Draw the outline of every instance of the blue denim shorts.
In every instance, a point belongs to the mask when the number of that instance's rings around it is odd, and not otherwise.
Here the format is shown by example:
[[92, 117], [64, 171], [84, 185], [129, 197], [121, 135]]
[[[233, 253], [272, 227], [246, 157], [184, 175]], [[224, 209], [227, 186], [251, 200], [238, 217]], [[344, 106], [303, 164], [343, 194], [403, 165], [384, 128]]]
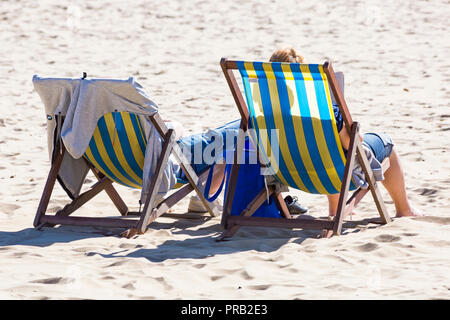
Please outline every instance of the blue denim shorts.
[[381, 163], [383, 160], [391, 155], [393, 147], [393, 143], [391, 138], [389, 135], [382, 133], [366, 133], [363, 137], [363, 142], [367, 144], [371, 149], [375, 156], [377, 160]]
[[[180, 147], [191, 151], [189, 153], [190, 158], [189, 160], [192, 167], [196, 174], [199, 174], [213, 164], [211, 163], [206, 163], [204, 157], [198, 157], [200, 162], [196, 163], [194, 155], [197, 148], [201, 152], [216, 140], [215, 138], [211, 139], [211, 133], [215, 136], [222, 136], [223, 142], [223, 148], [226, 152], [226, 147], [230, 147], [234, 150], [237, 141], [237, 137], [240, 126], [240, 119], [237, 119], [226, 124], [207, 133], [196, 134], [181, 138], [177, 142]], [[186, 182], [187, 178], [182, 170], [180, 170], [176, 173], [178, 181]], [[228, 143], [226, 142], [227, 137], [234, 140]], [[217, 155], [217, 159], [221, 158], [221, 155]]]

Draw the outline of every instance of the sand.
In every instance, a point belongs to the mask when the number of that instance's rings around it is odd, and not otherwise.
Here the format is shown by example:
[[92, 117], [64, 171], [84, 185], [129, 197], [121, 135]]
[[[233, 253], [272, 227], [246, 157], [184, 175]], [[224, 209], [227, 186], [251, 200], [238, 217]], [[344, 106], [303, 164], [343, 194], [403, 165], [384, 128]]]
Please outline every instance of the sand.
[[[139, 1], [81, 1], [71, 6], [48, 0], [36, 2], [3, 1], [0, 10], [0, 298], [5, 299], [428, 299], [450, 299], [450, 166], [449, 162], [450, 118], [448, 15], [449, 9], [447, 1], [289, 1], [171, 1], [167, 3]], [[286, 45], [296, 47], [309, 62], [332, 61], [335, 69], [345, 72], [347, 102], [354, 119], [360, 121], [362, 131], [387, 132], [393, 137], [404, 168], [409, 198], [425, 217], [395, 219], [390, 225], [380, 226], [370, 222], [378, 213], [369, 195], [362, 203], [353, 218], [345, 222], [343, 236], [316, 240], [317, 231], [252, 228], [242, 228], [231, 241], [218, 243], [214, 239], [221, 233], [220, 218], [189, 220], [160, 217], [144, 235], [131, 239], [118, 238], [117, 230], [63, 226], [36, 232], [32, 224], [49, 168], [46, 140], [44, 108], [31, 83], [32, 75], [78, 77], [85, 71], [91, 77], [136, 78], [159, 105], [161, 116], [181, 122], [187, 134], [201, 132], [237, 118], [238, 113], [219, 66], [220, 57], [266, 61], [274, 49]], [[315, 217], [327, 216], [327, 202], [323, 196], [314, 196], [291, 190]], [[102, 195], [81, 209], [80, 214], [112, 216], [118, 214], [106, 196]], [[69, 201], [58, 185], [48, 209], [54, 213]], [[117, 187], [130, 207], [136, 208], [140, 192]], [[391, 215], [395, 214], [394, 204], [382, 188], [386, 205]], [[187, 203], [185, 199], [173, 209], [175, 213], [186, 213]]]

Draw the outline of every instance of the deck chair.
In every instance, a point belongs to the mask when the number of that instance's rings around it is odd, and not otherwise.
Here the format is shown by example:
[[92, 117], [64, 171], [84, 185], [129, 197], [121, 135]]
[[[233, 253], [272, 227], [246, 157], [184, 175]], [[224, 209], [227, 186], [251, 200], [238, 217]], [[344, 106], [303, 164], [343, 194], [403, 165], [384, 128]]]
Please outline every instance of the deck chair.
[[[297, 228], [327, 230], [328, 234], [340, 235], [342, 228], [343, 217], [353, 209], [370, 189], [383, 224], [388, 223], [390, 219], [381, 197], [379, 189], [358, 136], [359, 124], [353, 121], [330, 62], [322, 64], [274, 63], [258, 62], [234, 61], [223, 58], [220, 63], [230, 89], [241, 116], [241, 130], [236, 148], [222, 216], [222, 226], [226, 229], [218, 240], [230, 238], [236, 233], [240, 226], [260, 226]], [[337, 216], [333, 220], [316, 218], [312, 219], [292, 218], [280, 193], [273, 186], [261, 191], [238, 216], [230, 213], [234, 193], [240, 191], [235, 189], [239, 166], [236, 159], [241, 159], [242, 145], [247, 130], [250, 132], [249, 137], [258, 150], [258, 161], [263, 167], [269, 165], [272, 169], [274, 177], [283, 184], [309, 193], [324, 194], [340, 194]], [[345, 124], [351, 138], [349, 149], [345, 155], [339, 137], [332, 108], [330, 89], [334, 95]], [[257, 208], [264, 202], [269, 195], [273, 195], [278, 208], [282, 214], [282, 218], [251, 217]], [[349, 199], [349, 189], [356, 189], [350, 179], [355, 162], [355, 155], [357, 155], [369, 185], [368, 189], [357, 189]], [[246, 102], [236, 80], [235, 69], [241, 74]], [[279, 156], [274, 158], [271, 148], [274, 144], [279, 146]], [[390, 166], [387, 159], [382, 165], [384, 171]], [[275, 139], [270, 133], [277, 129]]]
[[[128, 238], [145, 232], [149, 224], [162, 215], [183, 198], [193, 191], [196, 191], [205, 207], [211, 216], [219, 215], [217, 208], [212, 208], [204, 196], [204, 186], [208, 173], [208, 168], [198, 176], [186, 160], [181, 149], [174, 140], [174, 131], [166, 126], [158, 112], [150, 116], [151, 123], [155, 126], [163, 140], [162, 151], [158, 158], [155, 172], [150, 181], [148, 195], [143, 207], [137, 212], [131, 212], [113, 185], [114, 182], [131, 188], [142, 188], [142, 171], [147, 142], [139, 116], [133, 113], [123, 111], [108, 113], [99, 119], [93, 135], [86, 151], [82, 157], [98, 181], [89, 190], [74, 197], [72, 201], [54, 215], [46, 214], [50, 199], [56, 180], [60, 181], [58, 175], [66, 150], [60, 134], [60, 130], [55, 130], [54, 137], [54, 145], [50, 170], [34, 221], [34, 226], [38, 229], [60, 225], [93, 226], [126, 229], [120, 235]], [[104, 190], [120, 213], [122, 217], [91, 217], [69, 216], [95, 196]], [[188, 180], [177, 183], [178, 189], [162, 199], [156, 199], [163, 173], [170, 154], [174, 155], [185, 175]], [[64, 121], [64, 116], [54, 114], [48, 116], [56, 122], [55, 128], [61, 128]]]

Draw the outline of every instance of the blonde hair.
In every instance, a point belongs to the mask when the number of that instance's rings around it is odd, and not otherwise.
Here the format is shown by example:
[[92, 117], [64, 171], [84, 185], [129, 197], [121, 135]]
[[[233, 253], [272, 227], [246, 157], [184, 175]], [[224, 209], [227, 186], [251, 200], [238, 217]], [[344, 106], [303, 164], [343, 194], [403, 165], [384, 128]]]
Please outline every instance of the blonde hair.
[[284, 49], [279, 49], [274, 52], [270, 58], [269, 62], [280, 62], [299, 63], [303, 63], [305, 59], [292, 48], [286, 48]]

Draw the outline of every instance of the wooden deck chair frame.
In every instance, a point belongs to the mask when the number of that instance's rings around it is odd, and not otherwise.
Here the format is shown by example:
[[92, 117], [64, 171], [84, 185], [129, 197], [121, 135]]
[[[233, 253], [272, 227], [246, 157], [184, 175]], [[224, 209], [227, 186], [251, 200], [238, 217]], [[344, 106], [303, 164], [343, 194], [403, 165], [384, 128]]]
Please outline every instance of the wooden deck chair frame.
[[[335, 235], [340, 235], [342, 228], [343, 218], [350, 213], [353, 209], [370, 190], [383, 225], [391, 221], [383, 201], [377, 184], [365, 153], [363, 150], [361, 141], [357, 139], [359, 131], [359, 124], [353, 121], [341, 90], [330, 62], [325, 62], [323, 66], [330, 86], [336, 100], [347, 130], [349, 131], [350, 141], [339, 199], [337, 213], [333, 220], [315, 218], [311, 219], [292, 218], [281, 194], [270, 187], [268, 191], [264, 189], [257, 195], [239, 215], [231, 215], [231, 210], [239, 169], [239, 165], [237, 159], [241, 159], [241, 154], [245, 133], [248, 129], [249, 115], [248, 107], [236, 80], [233, 70], [238, 70], [237, 61], [222, 58], [220, 64], [227, 82], [239, 111], [241, 117], [240, 134], [234, 156], [227, 193], [224, 203], [224, 209], [221, 222], [222, 226], [225, 230], [217, 240], [219, 241], [231, 238], [238, 230], [242, 226], [273, 227], [280, 227], [325, 230], [330, 231]], [[352, 171], [354, 166], [355, 153], [359, 159], [369, 185], [368, 189], [358, 189], [348, 198]], [[253, 213], [260, 207], [269, 195], [273, 195], [278, 208], [282, 214], [283, 219], [256, 217], [252, 217]], [[387, 158], [382, 164], [383, 172], [390, 166]], [[259, 157], [258, 161], [263, 165], [264, 161]]]
[[[165, 213], [173, 206], [190, 193], [195, 190], [209, 214], [214, 217], [219, 214], [217, 208], [212, 208], [204, 196], [204, 185], [209, 169], [207, 169], [198, 176], [185, 159], [181, 149], [174, 140], [174, 131], [166, 126], [160, 115], [156, 113], [149, 118], [163, 139], [163, 144], [155, 172], [150, 182], [148, 195], [142, 211], [136, 212], [130, 212], [127, 206], [113, 186], [113, 181], [106, 177], [96, 168], [86, 160], [90, 168], [98, 180], [89, 190], [81, 194], [54, 215], [46, 215], [47, 209], [63, 158], [66, 150], [60, 136], [55, 136], [55, 145], [50, 170], [36, 214], [33, 225], [38, 229], [45, 227], [52, 227], [56, 225], [95, 226], [114, 228], [125, 228], [126, 230], [119, 235], [129, 238], [145, 232], [149, 224]], [[165, 166], [171, 153], [174, 154], [189, 182], [173, 193], [165, 198], [156, 205], [156, 196], [160, 186]], [[96, 196], [100, 191], [105, 191], [122, 216], [115, 218], [69, 216], [84, 204]], [[57, 124], [61, 128], [64, 120], [63, 116], [55, 116]]]

